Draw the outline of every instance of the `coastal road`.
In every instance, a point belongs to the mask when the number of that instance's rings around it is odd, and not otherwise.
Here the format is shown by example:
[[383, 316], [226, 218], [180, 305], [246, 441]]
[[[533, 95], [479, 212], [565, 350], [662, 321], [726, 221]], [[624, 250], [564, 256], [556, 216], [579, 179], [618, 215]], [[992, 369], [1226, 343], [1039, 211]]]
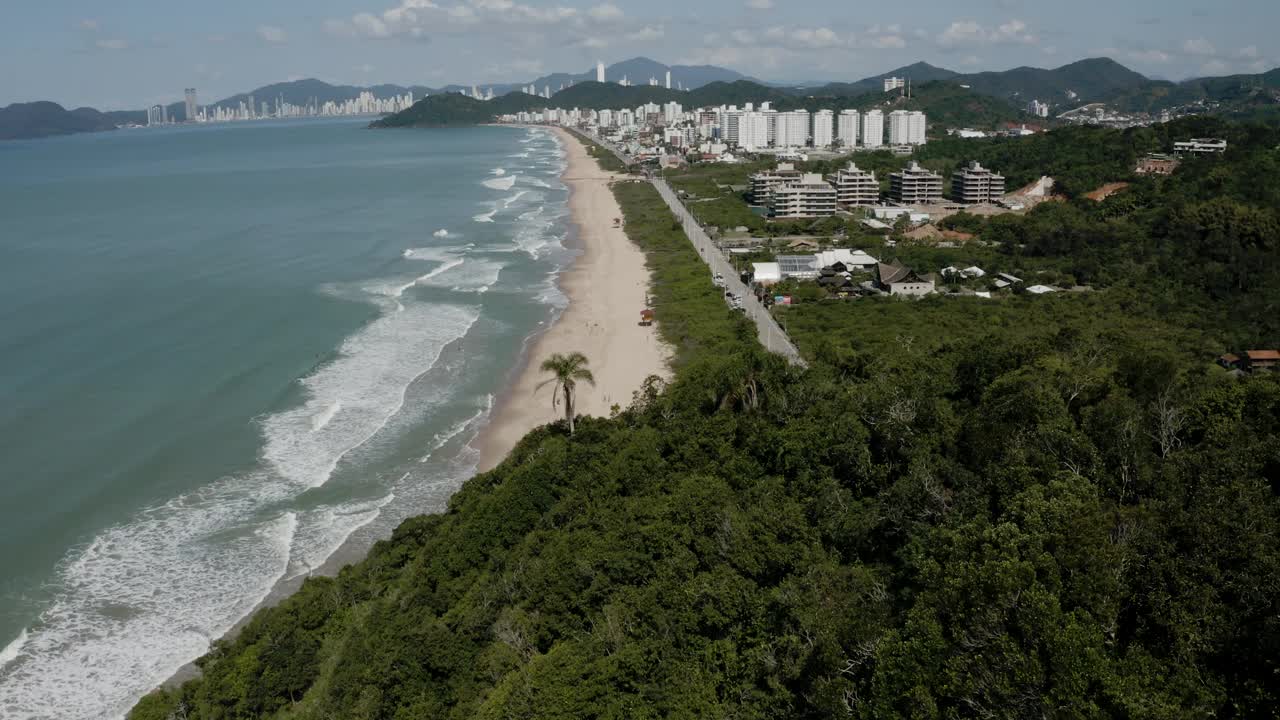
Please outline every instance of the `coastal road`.
[[[756, 326], [760, 342], [770, 351], [783, 356], [792, 364], [802, 367], [808, 366], [790, 339], [769, 312], [741, 280], [739, 274], [731, 265], [664, 179], [660, 176], [651, 176], [650, 180], [672, 212], [680, 221], [687, 237], [697, 249], [713, 274], [723, 275], [727, 290], [732, 292], [741, 299], [743, 309]], [[574, 128], [567, 128], [575, 133], [606, 148], [628, 167], [636, 162], [618, 147], [604, 139], [588, 135]]]

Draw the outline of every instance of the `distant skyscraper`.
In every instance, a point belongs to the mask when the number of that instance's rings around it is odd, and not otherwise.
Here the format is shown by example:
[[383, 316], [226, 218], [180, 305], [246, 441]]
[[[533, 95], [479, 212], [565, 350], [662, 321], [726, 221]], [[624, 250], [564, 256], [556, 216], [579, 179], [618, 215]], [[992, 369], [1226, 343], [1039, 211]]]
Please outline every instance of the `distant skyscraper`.
[[874, 148], [882, 146], [884, 142], [884, 116], [880, 110], [876, 109], [867, 112], [863, 118], [861, 133], [863, 147]]
[[598, 62], [596, 69], [596, 81], [602, 83], [606, 82], [605, 66], [603, 62]]
[[193, 88], [185, 88], [185, 120], [188, 122], [194, 122], [197, 118], [197, 91]]
[[672, 85], [671, 71], [667, 69], [665, 77], [665, 86], [667, 90], [671, 89]]
[[837, 138], [842, 145], [846, 147], [853, 147], [857, 140], [860, 122], [860, 116], [857, 110], [849, 109], [847, 110], [842, 110], [837, 119]]

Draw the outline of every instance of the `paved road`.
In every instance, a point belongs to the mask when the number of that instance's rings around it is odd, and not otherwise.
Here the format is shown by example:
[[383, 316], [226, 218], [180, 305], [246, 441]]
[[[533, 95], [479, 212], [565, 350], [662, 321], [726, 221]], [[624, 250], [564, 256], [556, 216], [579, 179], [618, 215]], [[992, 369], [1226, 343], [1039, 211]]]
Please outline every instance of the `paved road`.
[[[651, 176], [650, 180], [676, 217], [680, 220], [687, 236], [697, 249], [713, 274], [723, 275], [727, 289], [740, 298], [747, 315], [756, 325], [760, 341], [769, 351], [782, 355], [791, 363], [803, 367], [807, 365], [790, 339], [763, 305], [756, 300], [754, 295], [740, 279], [739, 275], [663, 178], [659, 176]], [[568, 129], [608, 149], [626, 165], [631, 166], [635, 162], [619, 148], [602, 138], [589, 136], [573, 128]]]

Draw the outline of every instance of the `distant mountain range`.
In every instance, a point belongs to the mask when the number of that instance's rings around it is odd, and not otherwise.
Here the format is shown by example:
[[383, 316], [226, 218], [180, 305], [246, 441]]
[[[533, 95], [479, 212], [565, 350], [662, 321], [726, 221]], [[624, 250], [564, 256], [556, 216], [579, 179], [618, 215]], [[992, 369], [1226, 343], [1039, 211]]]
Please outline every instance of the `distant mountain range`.
[[[771, 101], [780, 108], [803, 105], [814, 106], [814, 99], [863, 98], [843, 106], [864, 105], [883, 93], [883, 80], [888, 77], [909, 78], [914, 92], [933, 83], [943, 83], [1006, 103], [996, 105], [933, 88], [929, 109], [938, 117], [1014, 117], [1031, 99], [1043, 101], [1059, 109], [1101, 101], [1123, 110], [1150, 112], [1201, 101], [1215, 103], [1221, 113], [1245, 118], [1280, 110], [1280, 68], [1264, 74], [1195, 79], [1177, 83], [1150, 79], [1108, 58], [1086, 59], [1054, 69], [1020, 67], [1005, 71], [963, 74], [921, 62], [853, 82], [798, 86], [768, 84], [729, 69], [712, 66], [668, 66], [648, 58], [640, 57], [606, 67], [607, 84], [596, 84], [594, 68], [581, 73], [553, 73], [530, 81], [479, 85], [482, 92], [491, 88], [498, 98], [488, 106], [492, 115], [545, 106], [547, 102], [519, 92], [527, 86], [555, 91], [552, 104], [569, 107], [618, 107], [678, 98], [686, 106]], [[27, 103], [0, 109], [0, 140], [108, 130], [120, 124], [145, 121], [145, 112], [100, 113], [88, 107], [69, 111], [53, 103]], [[233, 108], [252, 97], [257, 103], [281, 100], [296, 105], [347, 101], [368, 90], [381, 99], [412, 92], [417, 97], [471, 90], [471, 86], [450, 85], [440, 88], [391, 85], [364, 87], [337, 85], [311, 79], [269, 85], [213, 103], [211, 107]], [[650, 77], [662, 83], [669, 69], [673, 82], [691, 93], [648, 86]], [[184, 105], [177, 103], [168, 106], [170, 117], [184, 119]], [[628, 89], [617, 84], [625, 75], [634, 85]]]

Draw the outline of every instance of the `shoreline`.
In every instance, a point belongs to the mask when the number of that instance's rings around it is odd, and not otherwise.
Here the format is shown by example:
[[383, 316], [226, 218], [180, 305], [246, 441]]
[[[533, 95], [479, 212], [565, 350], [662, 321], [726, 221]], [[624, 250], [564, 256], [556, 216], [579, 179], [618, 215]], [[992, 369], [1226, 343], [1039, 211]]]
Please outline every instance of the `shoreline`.
[[[622, 228], [613, 228], [613, 219], [623, 216], [609, 186], [616, 176], [599, 168], [579, 139], [559, 127], [506, 125], [546, 130], [558, 136], [567, 164], [560, 181], [569, 189], [570, 230], [565, 245], [579, 253], [559, 274], [555, 283], [568, 300], [567, 306], [544, 327], [526, 337], [518, 360], [494, 394], [494, 403], [487, 420], [480, 425], [465, 446], [479, 454], [475, 475], [496, 468], [528, 432], [562, 418], [562, 413], [551, 408], [550, 388], [532, 392], [544, 378], [537, 367], [550, 353], [581, 351], [591, 359], [598, 386], [580, 386], [576, 404], [580, 415], [608, 416], [612, 403], [627, 407], [632, 395], [651, 374], [669, 378], [671, 351], [658, 337], [656, 326], [639, 327], [639, 313], [651, 282], [643, 252], [629, 240]], [[219, 642], [233, 640], [258, 612], [276, 605], [297, 591], [309, 576], [334, 577], [343, 567], [364, 560], [376, 538], [366, 539], [357, 531], [309, 575], [279, 580], [246, 616], [217, 638]], [[172, 689], [200, 675], [194, 661], [176, 670], [160, 687]], [[423, 508], [412, 514], [441, 511]]]
[[580, 385], [575, 403], [579, 415], [608, 417], [614, 404], [625, 409], [648, 376], [669, 377], [672, 352], [659, 338], [656, 326], [640, 327], [640, 311], [645, 308], [651, 281], [644, 254], [613, 221], [623, 216], [609, 186], [620, 176], [601, 169], [580, 139], [560, 127], [536, 126], [556, 134], [566, 155], [566, 168], [560, 179], [570, 190], [568, 204], [573, 225], [571, 236], [581, 253], [557, 280], [569, 304], [549, 327], [531, 337], [527, 349], [502, 392], [498, 394], [490, 419], [470, 444], [481, 454], [477, 472], [485, 472], [499, 465], [529, 431], [562, 418], [562, 412], [552, 409], [551, 387], [537, 388], [547, 376], [538, 369], [542, 361], [554, 353], [582, 352], [588, 359], [597, 385]]

